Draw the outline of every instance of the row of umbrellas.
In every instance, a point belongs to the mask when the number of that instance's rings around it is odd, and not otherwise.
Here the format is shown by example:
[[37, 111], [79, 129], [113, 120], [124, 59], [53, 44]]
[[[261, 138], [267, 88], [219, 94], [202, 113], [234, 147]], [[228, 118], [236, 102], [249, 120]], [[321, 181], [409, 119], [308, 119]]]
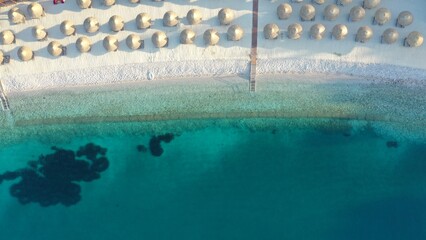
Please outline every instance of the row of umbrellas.
[[[134, 50], [140, 49], [144, 47], [144, 42], [138, 34], [129, 34], [125, 41], [128, 48]], [[203, 33], [203, 38], [206, 45], [215, 45], [219, 43], [220, 35], [216, 29], [208, 29]], [[240, 41], [244, 35], [244, 30], [238, 25], [233, 25], [228, 28], [227, 35], [227, 39], [230, 41]], [[157, 31], [152, 35], [151, 40], [155, 47], [160, 48], [167, 46], [169, 40], [165, 32]], [[51, 41], [47, 47], [49, 54], [56, 57], [66, 54], [66, 47], [57, 41]], [[112, 35], [108, 35], [103, 40], [103, 46], [108, 52], [113, 51], [117, 51], [119, 47], [119, 41], [117, 37]], [[77, 39], [75, 45], [78, 50], [82, 53], [90, 52], [92, 47], [92, 42], [88, 37], [82, 36]], [[183, 44], [193, 44], [197, 34], [191, 29], [184, 29], [180, 35], [180, 42]], [[18, 58], [23, 61], [28, 61], [34, 58], [34, 53], [30, 47], [26, 46], [23, 46], [18, 49]], [[0, 51], [0, 62], [3, 62], [4, 55], [2, 51]], [[1, 37], [4, 37], [3, 31]]]
[[[423, 44], [424, 38], [420, 32], [412, 31], [404, 40], [404, 46], [411, 47], [418, 47]], [[309, 33], [309, 35], [312, 39], [319, 40], [323, 39], [327, 33], [326, 28], [322, 23], [318, 23], [311, 26]], [[373, 36], [373, 30], [368, 26], [362, 26], [357, 30], [355, 41], [364, 43], [370, 40]], [[393, 28], [388, 28], [382, 33], [381, 38], [381, 43], [391, 44], [395, 43], [399, 38], [399, 34], [397, 30]], [[303, 29], [302, 25], [298, 23], [294, 23], [289, 25], [287, 29], [287, 38], [296, 40], [300, 39], [303, 33]], [[341, 24], [336, 24], [333, 28], [331, 32], [332, 37], [337, 40], [341, 40], [347, 37], [349, 33], [348, 26]], [[280, 35], [280, 30], [277, 24], [271, 23], [264, 26], [264, 37], [267, 39], [277, 39]]]
[[[14, 7], [9, 10], [8, 15], [9, 21], [15, 24], [25, 23], [26, 19], [24, 12], [17, 7]], [[222, 8], [218, 13], [218, 18], [221, 25], [230, 25], [234, 19], [235, 15], [233, 10], [229, 8]], [[181, 19], [176, 12], [172, 11], [167, 11], [163, 16], [163, 25], [166, 26], [171, 27], [175, 26], [179, 24]], [[45, 16], [44, 10], [41, 4], [37, 3], [32, 3], [28, 5], [27, 9], [29, 17], [36, 19]], [[193, 25], [201, 23], [203, 19], [202, 12], [198, 9], [192, 9], [187, 12], [186, 18], [189, 24]], [[153, 23], [151, 17], [148, 13], [142, 13], [136, 16], [136, 21], [138, 28], [146, 28], [150, 27]], [[122, 24], [124, 28], [124, 21], [122, 17], [115, 15], [113, 20], [115, 24]], [[77, 2], [82, 1], [90, 1], [88, 0], [77, 0]], [[99, 25], [99, 22], [95, 23], [92, 24]], [[110, 20], [110, 26], [111, 24], [111, 19]], [[114, 29], [111, 30], [115, 31]]]
[[[373, 24], [383, 25], [390, 21], [392, 16], [391, 11], [386, 8], [379, 8], [375, 13], [373, 20]], [[314, 21], [316, 16], [316, 11], [315, 7], [311, 4], [304, 4], [300, 9], [299, 15], [302, 21]], [[331, 21], [335, 20], [339, 17], [340, 13], [340, 8], [335, 4], [330, 4], [325, 7], [323, 12], [323, 16], [325, 20]], [[414, 18], [411, 12], [407, 11], [403, 11], [399, 13], [395, 24], [399, 27], [405, 27], [413, 23]], [[359, 21], [363, 19], [366, 15], [366, 11], [364, 7], [360, 6], [355, 6], [350, 9], [348, 20], [354, 22]], [[277, 15], [279, 19], [284, 20], [289, 19], [293, 13], [293, 9], [291, 5], [287, 3], [282, 3], [277, 8]]]

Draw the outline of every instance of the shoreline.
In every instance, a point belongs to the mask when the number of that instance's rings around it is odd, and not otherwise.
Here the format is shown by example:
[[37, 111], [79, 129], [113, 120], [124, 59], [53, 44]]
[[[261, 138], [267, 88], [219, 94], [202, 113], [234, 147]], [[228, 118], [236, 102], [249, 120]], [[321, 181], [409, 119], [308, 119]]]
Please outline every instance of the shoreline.
[[[60, 129], [91, 126], [95, 129], [101, 126], [126, 125], [143, 125], [146, 132], [155, 129], [158, 133], [168, 128], [181, 128], [189, 129], [200, 122], [228, 122], [232, 124], [240, 122], [250, 122], [252, 126], [269, 128], [282, 122], [300, 121], [323, 121], [366, 122], [380, 127], [383, 134], [396, 135], [400, 137], [421, 140], [426, 139], [426, 112], [423, 108], [425, 101], [426, 82], [416, 80], [416, 85], [408, 84], [404, 81], [373, 81], [346, 75], [324, 74], [290, 74], [286, 75], [263, 75], [258, 82], [258, 92], [253, 94], [248, 92], [248, 80], [240, 77], [225, 77], [190, 79], [190, 86], [184, 78], [165, 81], [149, 81], [86, 87], [76, 87], [61, 89], [51, 89], [14, 93], [9, 96], [12, 111], [8, 114], [2, 114], [0, 122], [4, 136], [27, 134], [22, 132], [28, 131], [36, 135], [42, 135], [51, 129], [58, 131], [71, 131]], [[183, 126], [171, 127], [175, 122]]]

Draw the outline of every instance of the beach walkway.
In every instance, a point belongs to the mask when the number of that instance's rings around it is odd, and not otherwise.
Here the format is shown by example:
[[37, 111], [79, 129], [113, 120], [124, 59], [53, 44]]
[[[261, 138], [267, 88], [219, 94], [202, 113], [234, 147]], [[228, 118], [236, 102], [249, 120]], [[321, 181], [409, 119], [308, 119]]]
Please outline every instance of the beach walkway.
[[258, 0], [254, 0], [253, 3], [253, 8], [252, 29], [252, 41], [251, 45], [250, 62], [250, 71], [249, 84], [249, 88], [250, 92], [255, 92], [256, 90], [256, 70], [257, 50], [257, 45], [258, 25], [258, 9], [259, 3], [258, 5]]
[[2, 108], [3, 111], [7, 111], [10, 110], [9, 105], [8, 99], [7, 98], [5, 94], [4, 93], [3, 85], [2, 84], [0, 80], [0, 100]]

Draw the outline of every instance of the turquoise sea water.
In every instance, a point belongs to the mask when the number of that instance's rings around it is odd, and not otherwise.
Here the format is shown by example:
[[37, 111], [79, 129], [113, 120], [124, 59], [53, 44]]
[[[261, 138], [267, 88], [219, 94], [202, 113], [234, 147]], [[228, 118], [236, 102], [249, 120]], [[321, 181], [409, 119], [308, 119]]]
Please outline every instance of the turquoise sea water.
[[[35, 134], [12, 144], [4, 145], [0, 150], [0, 173], [22, 169], [31, 160], [37, 160], [39, 156], [53, 153], [52, 146], [76, 151], [79, 147], [89, 143], [95, 143], [107, 149], [106, 156], [109, 160], [109, 168], [100, 174], [100, 178], [90, 182], [77, 182], [81, 187], [81, 200], [74, 205], [67, 207], [60, 204], [42, 208], [38, 203], [20, 204], [17, 198], [11, 196], [8, 188], [21, 180], [4, 181], [0, 186], [0, 239], [16, 240], [29, 239], [33, 240], [150, 239], [352, 239], [426, 239], [426, 144], [382, 136], [367, 122], [324, 120], [319, 124], [311, 124], [303, 127], [291, 125], [270, 126], [257, 129], [244, 127], [243, 118], [228, 126], [208, 124], [204, 127], [191, 130], [167, 131], [175, 135], [171, 142], [161, 144], [165, 152], [158, 158], [149, 152], [138, 151], [137, 145], [148, 146], [152, 135], [130, 129], [119, 131], [110, 123], [94, 124], [94, 128], [107, 125], [115, 131], [102, 130], [94, 134], [54, 137], [64, 132], [53, 132], [43, 138]], [[82, 129], [75, 126], [75, 133]]]

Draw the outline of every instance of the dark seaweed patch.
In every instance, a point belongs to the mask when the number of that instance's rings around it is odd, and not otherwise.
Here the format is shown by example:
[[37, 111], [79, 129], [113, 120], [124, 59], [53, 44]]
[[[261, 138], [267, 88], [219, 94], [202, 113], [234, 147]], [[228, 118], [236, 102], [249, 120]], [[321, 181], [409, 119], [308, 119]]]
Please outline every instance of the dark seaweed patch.
[[161, 142], [169, 143], [174, 139], [174, 135], [171, 133], [167, 133], [167, 134], [156, 136], [152, 136], [149, 143], [149, 147], [150, 151], [153, 156], [160, 156], [162, 155], [164, 151], [161, 145]]
[[10, 188], [10, 194], [18, 199], [21, 204], [38, 203], [44, 207], [60, 204], [67, 206], [73, 205], [77, 203], [81, 200], [81, 186], [75, 182], [85, 181], [89, 182], [100, 178], [100, 173], [106, 170], [109, 166], [109, 160], [105, 157], [106, 149], [92, 143], [83, 146], [75, 153], [71, 150], [62, 149], [57, 147], [52, 147], [53, 153], [45, 155], [41, 155], [37, 161], [28, 161], [28, 167], [14, 171], [8, 171], [0, 175], [0, 183], [4, 180], [12, 180], [20, 178], [19, 182], [13, 184]]

